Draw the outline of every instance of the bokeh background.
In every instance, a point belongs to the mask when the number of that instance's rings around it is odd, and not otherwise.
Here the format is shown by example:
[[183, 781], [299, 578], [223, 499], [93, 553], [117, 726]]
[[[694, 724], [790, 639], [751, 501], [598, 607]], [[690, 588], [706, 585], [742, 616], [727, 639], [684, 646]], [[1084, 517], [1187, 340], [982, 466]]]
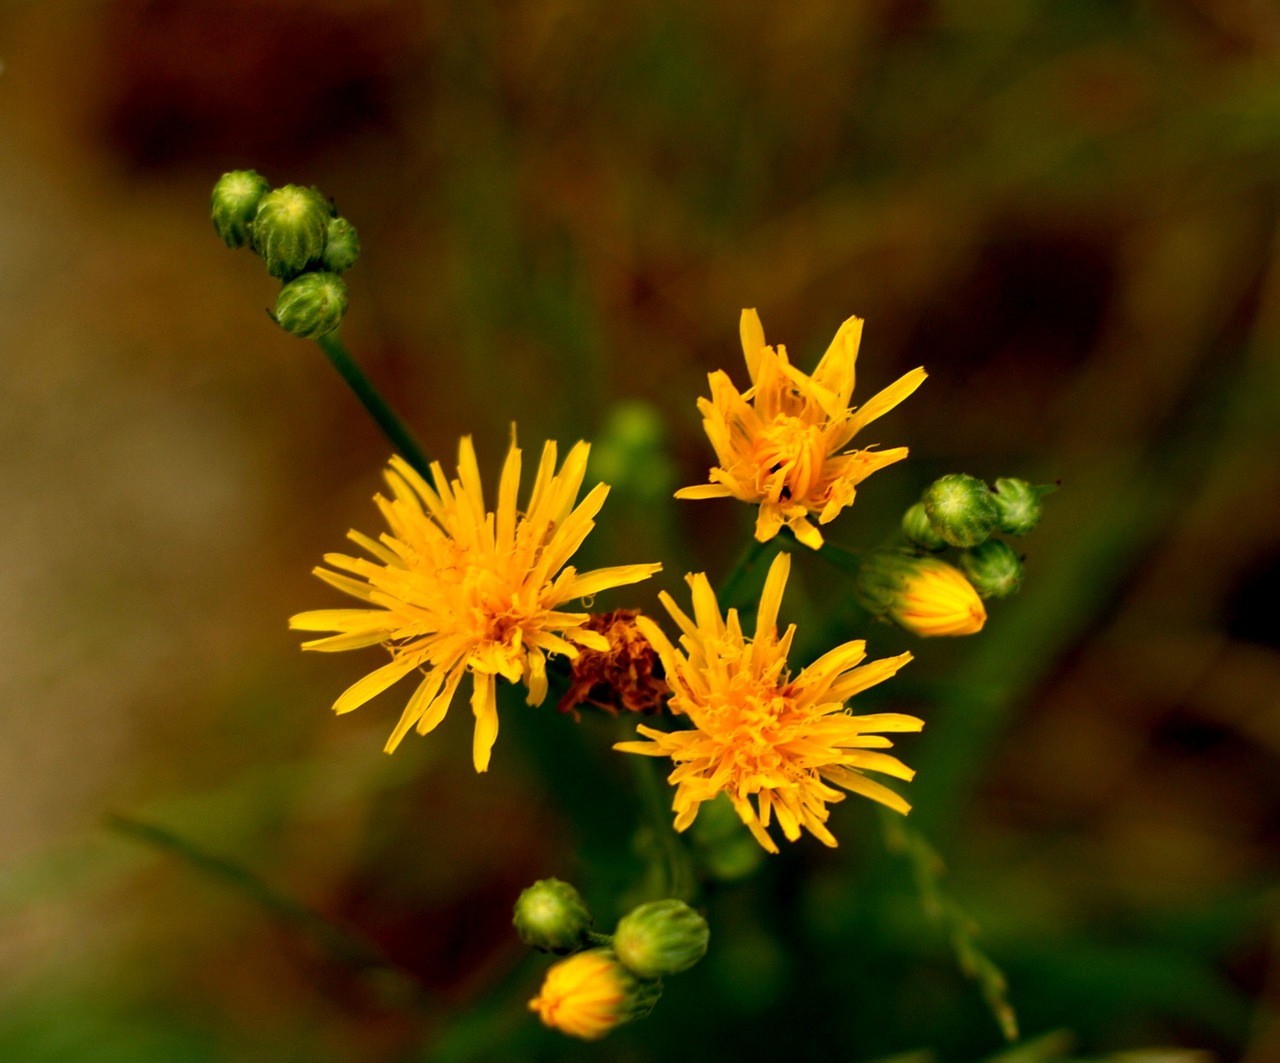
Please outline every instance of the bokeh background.
[[[884, 626], [868, 632], [874, 657], [913, 648], [919, 660], [865, 703], [920, 713], [929, 726], [905, 743], [916, 827], [942, 854], [946, 897], [975, 918], [1031, 1040], [1007, 1060], [1093, 1058], [1161, 1047], [1174, 1059], [1277, 1061], [1276, 845], [1280, 830], [1280, 429], [1280, 14], [1264, 0], [998, 0], [420, 3], [409, 0], [72, 0], [0, 6], [0, 340], [5, 362], [1, 458], [0, 1059], [28, 1062], [771, 1059], [804, 1051], [832, 1060], [975, 1061], [1003, 1051], [998, 1028], [866, 801], [835, 809], [836, 852], [805, 839], [746, 880], [705, 889], [714, 946], [703, 966], [674, 980], [652, 1018], [587, 1047], [542, 1030], [523, 1009], [546, 965], [515, 942], [508, 915], [518, 889], [546, 874], [576, 880], [607, 925], [644, 883], [632, 777], [607, 749], [618, 722], [510, 709], [489, 775], [471, 773], [465, 701], [436, 735], [381, 753], [401, 692], [339, 719], [327, 707], [378, 655], [302, 656], [286, 616], [340, 601], [308, 572], [350, 527], [377, 530], [372, 495], [389, 448], [313, 345], [286, 336], [264, 315], [276, 291], [251, 254], [227, 252], [208, 225], [207, 192], [221, 171], [252, 165], [275, 183], [318, 184], [357, 226], [364, 243], [343, 338], [437, 456], [470, 432], [492, 476], [515, 420], [525, 444], [590, 437], [615, 488], [586, 560], [666, 562], [662, 578], [615, 603], [648, 607], [689, 568], [725, 573], [748, 533], [743, 506], [666, 502], [672, 487], [703, 480], [710, 457], [693, 404], [714, 367], [742, 378], [736, 318], [749, 305], [807, 369], [847, 314], [866, 317], [859, 395], [923, 363], [931, 379], [868, 436], [913, 454], [868, 482], [833, 537], [853, 549], [878, 543], [925, 484], [944, 471], [1061, 482], [1042, 527], [1026, 540], [1027, 587], [971, 639], [922, 644]], [[786, 603], [811, 652], [860, 633], [843, 578], [803, 564]]]

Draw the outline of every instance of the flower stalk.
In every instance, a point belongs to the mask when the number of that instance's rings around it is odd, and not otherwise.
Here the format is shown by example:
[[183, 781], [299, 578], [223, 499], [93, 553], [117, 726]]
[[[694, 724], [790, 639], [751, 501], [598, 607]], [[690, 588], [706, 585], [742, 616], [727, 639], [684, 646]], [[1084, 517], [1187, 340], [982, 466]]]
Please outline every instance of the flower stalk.
[[385, 435], [395, 451], [403, 456], [413, 468], [423, 476], [429, 475], [431, 463], [411, 431], [377, 389], [348, 351], [335, 332], [317, 338], [315, 342]]

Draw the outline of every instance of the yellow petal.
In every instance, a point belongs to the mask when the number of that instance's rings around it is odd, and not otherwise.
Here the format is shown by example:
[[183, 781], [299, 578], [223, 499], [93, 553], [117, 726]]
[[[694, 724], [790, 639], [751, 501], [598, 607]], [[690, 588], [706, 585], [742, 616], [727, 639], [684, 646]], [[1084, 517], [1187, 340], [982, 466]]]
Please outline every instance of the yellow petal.
[[444, 674], [443, 670], [437, 668], [430, 671], [414, 691], [389, 739], [384, 747], [384, 752], [391, 753], [396, 749], [404, 736], [422, 716], [437, 695], [443, 682]]
[[740, 338], [749, 375], [754, 384], [756, 378], [762, 350], [765, 346], [765, 337], [759, 315], [755, 309], [743, 309], [740, 318]]
[[492, 748], [498, 733], [498, 717], [494, 687], [495, 679], [493, 675], [482, 673], [473, 673], [473, 690], [471, 704], [476, 721], [473, 739], [473, 757], [475, 769], [479, 774], [488, 770]]
[[768, 571], [759, 606], [755, 636], [757, 640], [774, 634], [782, 596], [789, 576], [791, 560], [789, 552], [783, 550], [776, 555]]
[[856, 316], [851, 316], [843, 322], [813, 374], [815, 381], [836, 395], [841, 409], [848, 407], [855, 385], [855, 368], [864, 322]]
[[707, 483], [681, 488], [675, 492], [674, 497], [680, 499], [705, 499], [725, 497], [732, 497], [733, 492], [721, 483]]
[[363, 677], [351, 686], [338, 698], [333, 707], [334, 711], [339, 714], [347, 713], [361, 706], [385, 690], [417, 667], [423, 662], [415, 655], [407, 655], [396, 659]]
[[855, 411], [848, 422], [848, 439], [854, 435], [867, 424], [891, 410], [908, 397], [923, 383], [927, 376], [924, 368], [916, 368], [878, 393], [870, 400]]

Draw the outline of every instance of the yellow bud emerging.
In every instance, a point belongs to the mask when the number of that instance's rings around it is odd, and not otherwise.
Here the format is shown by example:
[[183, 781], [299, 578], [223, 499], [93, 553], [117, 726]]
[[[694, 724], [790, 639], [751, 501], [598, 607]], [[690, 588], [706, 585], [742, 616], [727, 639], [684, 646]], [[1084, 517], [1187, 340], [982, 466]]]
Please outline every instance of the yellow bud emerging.
[[592, 949], [572, 956], [553, 965], [548, 971], [539, 995], [529, 1002], [529, 1008], [538, 1014], [544, 1024], [571, 1036], [586, 1040], [598, 1040], [617, 1026], [648, 1014], [661, 992], [660, 983], [641, 981], [626, 969], [610, 949]]
[[886, 616], [905, 629], [922, 637], [967, 635], [980, 631], [986, 620], [985, 609], [975, 589], [959, 570], [936, 558], [889, 551], [877, 551], [863, 558], [855, 584], [855, 592], [861, 604], [875, 615]]
[[903, 628], [923, 637], [968, 635], [980, 631], [987, 620], [985, 609], [975, 589], [958, 569], [935, 559], [922, 558], [917, 571], [907, 580], [890, 612], [891, 617]]

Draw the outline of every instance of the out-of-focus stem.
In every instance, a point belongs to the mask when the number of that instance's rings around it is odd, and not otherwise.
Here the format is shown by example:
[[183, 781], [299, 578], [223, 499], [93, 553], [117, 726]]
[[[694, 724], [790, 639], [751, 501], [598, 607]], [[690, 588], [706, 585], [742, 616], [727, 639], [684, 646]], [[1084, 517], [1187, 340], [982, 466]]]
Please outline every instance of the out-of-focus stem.
[[400, 455], [425, 477], [430, 476], [430, 463], [410, 430], [383, 397], [352, 357], [335, 332], [316, 339], [317, 344], [351, 389]]
[[673, 828], [669, 811], [664, 803], [663, 792], [655, 773], [655, 767], [648, 757], [628, 754], [625, 758], [631, 769], [645, 817], [663, 854], [665, 883], [660, 896], [688, 901], [692, 899], [696, 886], [687, 851]]
[[726, 609], [743, 605], [740, 600], [747, 582], [758, 564], [762, 561], [766, 551], [776, 548], [776, 541], [760, 542], [753, 538], [748, 544], [721, 586], [718, 595], [721, 606]]

